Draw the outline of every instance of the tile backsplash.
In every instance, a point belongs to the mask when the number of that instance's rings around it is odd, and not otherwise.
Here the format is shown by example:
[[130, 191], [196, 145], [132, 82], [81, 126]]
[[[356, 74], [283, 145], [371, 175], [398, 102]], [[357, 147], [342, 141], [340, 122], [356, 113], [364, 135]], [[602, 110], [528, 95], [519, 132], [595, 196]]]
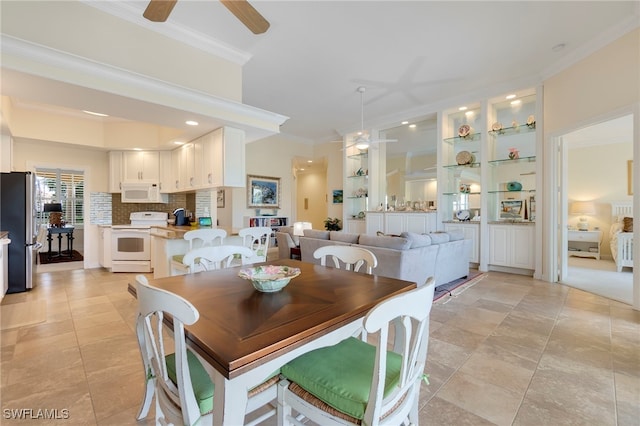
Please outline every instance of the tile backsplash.
[[196, 193], [187, 193], [169, 194], [168, 199], [168, 203], [122, 203], [120, 193], [91, 193], [90, 200], [90, 219], [92, 224], [118, 225], [130, 223], [129, 217], [132, 212], [149, 211], [167, 212], [169, 218], [172, 218], [173, 211], [178, 208], [184, 208], [197, 214], [202, 214], [196, 210]]

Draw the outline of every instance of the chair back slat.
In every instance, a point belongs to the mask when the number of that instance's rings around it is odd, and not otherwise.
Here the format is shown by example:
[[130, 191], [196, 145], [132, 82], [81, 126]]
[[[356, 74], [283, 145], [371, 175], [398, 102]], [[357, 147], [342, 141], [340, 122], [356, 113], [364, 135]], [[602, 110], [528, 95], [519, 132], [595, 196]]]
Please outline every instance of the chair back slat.
[[367, 274], [372, 274], [375, 267], [377, 267], [377, 259], [374, 253], [367, 249], [355, 246], [329, 245], [316, 249], [313, 255], [315, 259], [320, 259], [321, 266], [327, 266], [327, 258], [331, 258], [335, 268], [341, 268], [343, 265], [345, 269], [350, 271], [359, 272], [360, 268], [364, 266]]
[[269, 227], [247, 227], [239, 230], [238, 234], [242, 239], [244, 246], [249, 248], [255, 253], [250, 263], [263, 262], [267, 260], [267, 255], [273, 230]]
[[201, 270], [211, 270], [220, 269], [232, 266], [236, 256], [239, 257], [239, 263], [243, 265], [248, 264], [250, 260], [254, 255], [253, 251], [246, 247], [229, 245], [224, 245], [220, 246], [210, 246], [197, 248], [189, 251], [183, 258], [183, 265], [187, 266], [191, 273]]

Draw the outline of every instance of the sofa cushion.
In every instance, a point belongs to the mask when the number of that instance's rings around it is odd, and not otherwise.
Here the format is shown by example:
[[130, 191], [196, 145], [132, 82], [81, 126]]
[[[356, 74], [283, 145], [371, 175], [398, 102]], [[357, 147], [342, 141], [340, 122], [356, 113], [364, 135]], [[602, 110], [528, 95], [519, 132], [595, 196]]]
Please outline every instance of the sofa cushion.
[[359, 238], [359, 234], [353, 233], [348, 233], [340, 231], [330, 231], [330, 240], [343, 242], [351, 244], [358, 244]]
[[320, 239], [325, 240], [329, 240], [330, 233], [329, 231], [325, 231], [312, 229], [306, 229], [303, 231], [305, 237]]
[[449, 241], [455, 241], [462, 240], [465, 238], [462, 230], [452, 230], [447, 232], [449, 235]]
[[431, 236], [424, 234], [420, 234], [412, 232], [403, 232], [400, 236], [408, 239], [411, 243], [411, 248], [415, 248], [427, 246], [431, 245]]
[[450, 237], [448, 233], [442, 232], [435, 232], [433, 233], [429, 233], [428, 235], [430, 236], [432, 245], [433, 244], [441, 244], [446, 243], [450, 241]]
[[374, 236], [363, 234], [361, 234], [359, 240], [359, 244], [369, 246], [379, 247], [400, 250], [408, 250], [411, 246], [411, 241], [406, 238], [400, 237], [378, 236]]

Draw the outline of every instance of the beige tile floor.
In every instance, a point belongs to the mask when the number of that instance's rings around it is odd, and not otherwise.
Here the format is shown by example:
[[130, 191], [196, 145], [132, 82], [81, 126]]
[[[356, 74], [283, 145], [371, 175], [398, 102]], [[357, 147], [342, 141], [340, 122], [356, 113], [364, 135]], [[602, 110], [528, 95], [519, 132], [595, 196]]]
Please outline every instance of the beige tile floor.
[[[426, 371], [430, 376], [430, 385], [423, 384], [420, 399], [421, 425], [640, 425], [640, 313], [621, 303], [565, 286], [538, 281], [528, 277], [490, 272], [487, 277], [446, 302], [437, 303], [432, 310], [429, 354]], [[143, 383], [140, 359], [133, 329], [136, 303], [126, 289], [134, 274], [113, 274], [101, 269], [41, 272], [34, 290], [26, 293], [6, 295], [1, 307], [36, 300], [46, 300], [46, 322], [1, 331], [0, 404], [2, 408], [0, 424], [115, 425], [153, 424], [153, 420], [135, 421]], [[68, 420], [9, 420], [7, 409], [57, 410], [60, 417], [68, 413]]]

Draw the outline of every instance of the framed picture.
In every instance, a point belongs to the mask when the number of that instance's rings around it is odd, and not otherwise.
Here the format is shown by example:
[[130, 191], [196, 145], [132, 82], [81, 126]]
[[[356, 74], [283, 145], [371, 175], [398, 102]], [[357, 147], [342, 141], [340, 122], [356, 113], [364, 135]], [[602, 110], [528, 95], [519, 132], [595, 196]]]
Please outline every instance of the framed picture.
[[535, 221], [536, 217], [536, 200], [535, 195], [531, 195], [529, 199], [529, 204], [530, 208], [529, 219], [531, 221]]
[[343, 202], [343, 190], [334, 190], [332, 191], [333, 195], [333, 204], [342, 204]]
[[225, 206], [225, 190], [223, 189], [217, 191], [217, 207], [220, 208], [224, 208]]
[[522, 200], [502, 200], [501, 203], [500, 219], [521, 219], [521, 212], [523, 203]]
[[628, 195], [633, 195], [633, 160], [628, 160]]
[[280, 178], [273, 177], [257, 176], [247, 175], [247, 208], [271, 208], [280, 209]]

